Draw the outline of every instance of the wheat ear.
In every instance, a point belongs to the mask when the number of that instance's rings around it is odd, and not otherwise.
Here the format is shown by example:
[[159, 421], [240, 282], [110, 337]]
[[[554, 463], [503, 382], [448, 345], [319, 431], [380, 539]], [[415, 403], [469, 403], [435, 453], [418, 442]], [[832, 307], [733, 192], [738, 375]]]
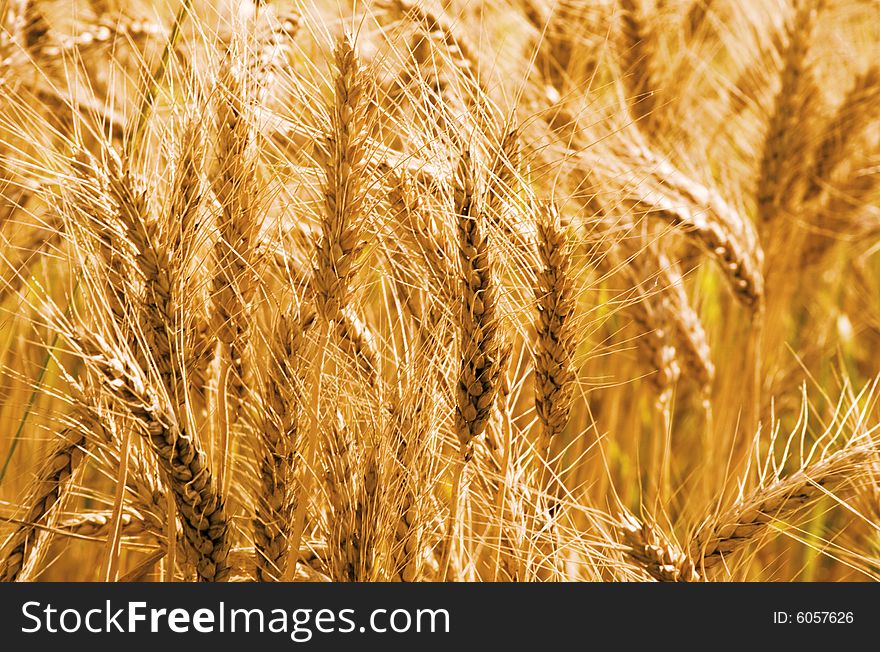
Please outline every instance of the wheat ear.
[[739, 550], [766, 531], [774, 520], [786, 519], [831, 492], [838, 491], [858, 478], [860, 473], [873, 458], [874, 449], [866, 445], [859, 445], [833, 453], [818, 461], [805, 467], [786, 477], [779, 478], [741, 498], [725, 511], [708, 519], [694, 533], [688, 548], [691, 556], [698, 568], [712, 569], [725, 562], [726, 558]]
[[[321, 321], [316, 356], [317, 363], [312, 386], [311, 407], [313, 411], [308, 439], [305, 443], [304, 476], [290, 537], [292, 547], [298, 550], [305, 522], [310, 473], [314, 466], [320, 430], [320, 393], [326, 349], [333, 324], [341, 321], [349, 302], [353, 281], [358, 269], [357, 259], [364, 246], [361, 233], [364, 222], [364, 199], [363, 184], [369, 170], [368, 129], [371, 124], [375, 105], [371, 94], [372, 87], [362, 68], [351, 37], [344, 33], [337, 41], [334, 51], [336, 69], [333, 100], [330, 108], [330, 128], [323, 146], [318, 148], [317, 160], [324, 173], [321, 235], [315, 253], [311, 286], [313, 290], [318, 317]], [[284, 579], [290, 579], [296, 571], [296, 564], [291, 564]]]
[[273, 329], [271, 341], [273, 357], [269, 367], [263, 402], [265, 411], [260, 436], [262, 453], [259, 462], [259, 481], [255, 498], [257, 504], [253, 524], [256, 570], [256, 576], [259, 581], [279, 581], [287, 573], [290, 533], [296, 508], [297, 495], [295, 489], [296, 455], [298, 444], [298, 411], [303, 400], [298, 386], [300, 361], [304, 348], [303, 335], [313, 322], [314, 314], [301, 314], [282, 315]]
[[460, 262], [463, 276], [462, 290], [463, 295], [459, 317], [460, 334], [459, 353], [460, 366], [456, 391], [456, 412], [455, 425], [463, 458], [466, 462], [472, 457], [475, 440], [484, 433], [498, 390], [499, 354], [498, 324], [496, 314], [496, 290], [487, 237], [482, 222], [480, 189], [477, 184], [472, 157], [466, 151], [461, 157], [457, 167], [454, 198], [458, 232]]
[[764, 255], [758, 235], [751, 221], [732, 206], [714, 189], [703, 184], [683, 173], [666, 159], [643, 147], [634, 152], [634, 157], [650, 170], [651, 179], [657, 182], [657, 190], [644, 187], [635, 177], [626, 192], [633, 194], [641, 208], [650, 211], [648, 215], [661, 219], [681, 229], [696, 240], [697, 244], [717, 261], [737, 298], [752, 309], [759, 310], [764, 300], [764, 281], [762, 271]]
[[351, 41], [346, 35], [338, 41], [334, 53], [337, 70], [334, 85], [334, 100], [331, 108], [331, 129], [323, 147], [318, 150], [316, 157], [324, 172], [325, 180], [323, 187], [324, 213], [321, 223], [321, 239], [318, 245], [313, 274], [313, 284], [320, 316], [327, 321], [338, 321], [343, 310], [348, 304], [352, 281], [357, 270], [357, 258], [363, 246], [361, 231], [363, 224], [364, 196], [362, 188], [369, 160], [366, 128], [369, 124], [372, 104], [369, 85]]
[[58, 504], [71, 481], [85, 454], [87, 439], [83, 429], [78, 427], [68, 427], [60, 432], [54, 449], [41, 466], [41, 471], [26, 502], [30, 506], [21, 523], [7, 541], [0, 574], [0, 581], [8, 582], [16, 580], [28, 560], [37, 532], [37, 526], [45, 523], [52, 509]]
[[792, 186], [799, 181], [798, 168], [803, 162], [812, 125], [807, 123], [813, 111], [812, 104], [817, 94], [807, 58], [816, 14], [815, 8], [816, 0], [800, 0], [794, 18], [788, 29], [789, 42], [785, 55], [780, 89], [776, 96], [765, 138], [760, 166], [757, 193], [758, 215], [764, 227], [774, 221], [780, 213], [788, 208], [793, 197], [798, 194]]
[[699, 581], [700, 577], [691, 559], [656, 526], [647, 521], [641, 522], [632, 515], [624, 513], [618, 525], [617, 529], [628, 556], [649, 575], [660, 582], [690, 582]]
[[462, 280], [462, 297], [457, 318], [459, 337], [458, 359], [460, 363], [455, 391], [455, 418], [454, 425], [460, 448], [460, 455], [455, 466], [443, 557], [441, 564], [441, 577], [445, 579], [450, 567], [455, 541], [455, 530], [463, 486], [467, 486], [465, 475], [468, 464], [473, 457], [478, 439], [483, 435], [493, 410], [498, 390], [501, 357], [496, 312], [496, 289], [488, 242], [482, 215], [483, 192], [470, 151], [466, 150], [461, 154], [456, 168], [453, 191], [453, 208], [456, 219]]
[[109, 394], [130, 410], [166, 477], [174, 496], [188, 547], [196, 562], [196, 570], [201, 581], [222, 581], [228, 578], [229, 525], [222, 497], [204, 451], [197, 440], [178, 420], [163, 391], [156, 391], [137, 363], [98, 335], [57, 324], [79, 348], [81, 356], [103, 382]]
[[541, 427], [538, 451], [542, 462], [549, 465], [551, 444], [564, 430], [567, 424], [573, 396], [575, 378], [574, 357], [576, 342], [573, 322], [575, 306], [574, 286], [571, 275], [571, 263], [566, 234], [561, 224], [556, 206], [552, 203], [542, 203], [537, 210], [537, 249], [539, 264], [536, 275], [535, 297], [537, 306], [534, 397], [536, 411]]
[[221, 437], [228, 438], [228, 428], [234, 425], [240, 413], [246, 390], [246, 354], [250, 324], [250, 303], [255, 290], [254, 265], [255, 234], [258, 228], [256, 181], [256, 145], [252, 126], [248, 118], [248, 91], [242, 79], [243, 74], [231, 61], [227, 61], [221, 74], [216, 119], [218, 124], [217, 167], [212, 177], [212, 188], [221, 208], [218, 225], [218, 238], [215, 245], [215, 270], [211, 288], [212, 310], [212, 329], [221, 350], [220, 380], [227, 385], [217, 388], [221, 395], [228, 393], [229, 406], [225, 410], [220, 406]]
[[[108, 162], [106, 190], [115, 214], [105, 217], [100, 226], [110, 232], [101, 235], [106, 246], [102, 250], [111, 272], [111, 305], [117, 325], [123, 328], [131, 318], [139, 321], [147, 346], [138, 348], [132, 360], [97, 335], [79, 333], [59, 322], [59, 328], [85, 349], [84, 353], [111, 396], [129, 406], [156, 456], [174, 494], [183, 529], [201, 580], [224, 580], [228, 574], [226, 555], [228, 550], [227, 519], [220, 491], [198, 440], [185, 424], [180, 384], [183, 374], [179, 368], [178, 341], [174, 332], [177, 284], [174, 279], [178, 262], [168, 243], [168, 234], [150, 214], [145, 192], [139, 189], [124, 160], [108, 149], [104, 151]], [[123, 235], [107, 242], [115, 227]], [[153, 382], [152, 369], [159, 377], [158, 389]]]
[[328, 462], [327, 487], [332, 513], [329, 529], [330, 575], [336, 581], [351, 582], [364, 579], [370, 565], [367, 557], [369, 546], [365, 545], [363, 528], [365, 523], [363, 498], [365, 478], [360, 475], [360, 449], [351, 432], [344, 422], [341, 415], [337, 413], [332, 426], [325, 458]]

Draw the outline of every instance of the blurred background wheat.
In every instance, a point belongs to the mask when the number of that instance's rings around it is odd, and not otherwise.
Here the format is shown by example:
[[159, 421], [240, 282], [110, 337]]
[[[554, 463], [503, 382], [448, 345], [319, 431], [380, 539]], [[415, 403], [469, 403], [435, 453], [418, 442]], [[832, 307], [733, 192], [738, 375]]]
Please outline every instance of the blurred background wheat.
[[877, 390], [880, 307], [880, 4], [867, 0], [379, 0], [375, 2], [147, 0], [0, 0], [0, 580], [284, 581], [865, 580], [880, 577]]

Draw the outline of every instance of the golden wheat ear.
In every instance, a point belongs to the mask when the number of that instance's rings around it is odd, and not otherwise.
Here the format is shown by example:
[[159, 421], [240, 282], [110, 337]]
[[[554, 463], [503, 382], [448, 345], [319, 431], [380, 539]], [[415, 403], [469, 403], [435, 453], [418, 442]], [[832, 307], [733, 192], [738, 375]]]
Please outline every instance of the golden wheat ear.
[[78, 353], [102, 385], [108, 399], [116, 401], [119, 408], [131, 414], [136, 430], [154, 454], [174, 497], [188, 552], [195, 563], [198, 578], [202, 581], [222, 581], [228, 578], [230, 569], [226, 560], [230, 545], [228, 520], [224, 504], [207, 456], [197, 439], [181, 425], [165, 392], [158, 390], [129, 353], [95, 333], [65, 324], [59, 319], [58, 327], [78, 349]]
[[298, 451], [301, 441], [299, 434], [300, 420], [299, 414], [304, 398], [301, 391], [302, 377], [302, 357], [306, 350], [305, 335], [314, 321], [314, 312], [307, 311], [280, 315], [271, 333], [270, 342], [271, 360], [262, 394], [262, 417], [256, 425], [259, 443], [258, 480], [255, 484], [253, 530], [256, 580], [261, 581], [279, 581], [287, 575], [289, 562], [289, 543], [297, 501], [308, 499], [297, 492]]
[[[536, 270], [535, 294], [537, 313], [535, 328], [537, 336], [534, 355], [535, 377], [534, 402], [541, 429], [538, 448], [539, 464], [558, 473], [558, 469], [553, 469], [551, 458], [551, 444], [563, 434], [569, 418], [575, 383], [574, 356], [576, 345], [574, 323], [575, 299], [567, 234], [561, 224], [557, 209], [553, 203], [543, 203], [536, 208], [537, 244], [539, 266]], [[546, 479], [541, 484], [546, 489]]]
[[58, 434], [58, 441], [52, 451], [41, 466], [42, 471], [35, 482], [25, 502], [29, 506], [18, 527], [6, 542], [0, 567], [0, 581], [9, 582], [17, 580], [21, 572], [29, 564], [34, 548], [39, 544], [36, 540], [40, 535], [38, 527], [46, 524], [54, 508], [59, 504], [72, 481], [86, 453], [87, 436], [80, 428], [66, 428]]
[[316, 251], [313, 283], [319, 315], [327, 321], [338, 321], [343, 310], [347, 306], [353, 279], [357, 271], [357, 259], [364, 245], [361, 236], [363, 226], [364, 200], [363, 186], [370, 160], [368, 153], [368, 130], [372, 121], [372, 88], [367, 79], [350, 37], [344, 36], [337, 42], [334, 52], [336, 75], [334, 82], [334, 101], [330, 107], [331, 127], [327, 139], [318, 150], [318, 162], [324, 174], [323, 196], [324, 212], [321, 224], [321, 238]]
[[[361, 263], [359, 259], [364, 247], [363, 230], [367, 215], [364, 187], [371, 165], [369, 131], [373, 123], [375, 107], [374, 88], [362, 65], [351, 36], [344, 33], [336, 42], [333, 52], [335, 66], [332, 99], [327, 108], [330, 118], [329, 129], [324, 140], [316, 149], [316, 159], [322, 174], [320, 235], [315, 247], [310, 283], [320, 331], [317, 344], [317, 363], [312, 380], [312, 394], [310, 398], [311, 422], [307, 438], [304, 442], [303, 496], [299, 498], [290, 537], [292, 547], [298, 550], [305, 524], [307, 499], [310, 487], [310, 474], [319, 451], [322, 416], [320, 412], [322, 377], [331, 334], [342, 335], [343, 344], [355, 355], [361, 354], [358, 364], [369, 373], [379, 370], [376, 359], [363, 364], [364, 354], [370, 350], [365, 337], [352, 326], [339, 326], [348, 312], [354, 281]], [[290, 579], [297, 565], [290, 564], [285, 579]]]
[[775, 520], [786, 520], [823, 497], [835, 492], [839, 496], [844, 489], [852, 491], [866, 478], [876, 455], [876, 448], [869, 444], [857, 444], [830, 454], [799, 469], [790, 475], [778, 478], [744, 496], [725, 511], [707, 519], [692, 535], [688, 548], [696, 567], [707, 572], [719, 569], [730, 563], [732, 556], [767, 531]]
[[657, 107], [654, 57], [652, 36], [649, 25], [643, 12], [642, 0], [620, 0], [620, 27], [622, 55], [622, 79], [627, 95], [630, 111], [634, 120], [641, 121], [648, 120]]
[[809, 149], [816, 109], [815, 104], [818, 94], [811, 64], [808, 60], [819, 0], [799, 0], [795, 14], [787, 29], [788, 43], [785, 53], [780, 85], [769, 120], [761, 157], [756, 195], [760, 228], [766, 228], [793, 205], [799, 191], [797, 187], [802, 181], [801, 174]]
[[217, 136], [215, 147], [216, 167], [211, 176], [212, 189], [221, 209], [217, 225], [217, 238], [214, 248], [214, 273], [211, 286], [211, 333], [219, 345], [221, 366], [217, 376], [223, 383], [217, 390], [222, 405], [218, 409], [220, 423], [219, 430], [226, 432], [223, 437], [229, 439], [228, 431], [235, 426], [243, 407], [247, 386], [248, 347], [251, 327], [251, 303], [256, 290], [255, 257], [256, 236], [260, 225], [256, 168], [257, 162], [256, 137], [250, 106], [254, 83], [242, 69], [243, 64], [233, 60], [233, 53], [228, 53], [220, 75], [216, 108]]
[[496, 284], [485, 226], [482, 222], [482, 197], [471, 155], [466, 151], [461, 157], [457, 166], [454, 197], [454, 207], [457, 223], [463, 295], [459, 313], [460, 341], [460, 366], [456, 391], [456, 415], [455, 424], [463, 459], [467, 462], [473, 455], [473, 446], [485, 430], [497, 393], [500, 351], [496, 310]]
[[699, 581], [700, 577], [692, 560], [655, 525], [647, 521], [641, 522], [631, 514], [623, 513], [617, 528], [622, 543], [627, 556], [651, 577], [660, 582], [690, 582]]

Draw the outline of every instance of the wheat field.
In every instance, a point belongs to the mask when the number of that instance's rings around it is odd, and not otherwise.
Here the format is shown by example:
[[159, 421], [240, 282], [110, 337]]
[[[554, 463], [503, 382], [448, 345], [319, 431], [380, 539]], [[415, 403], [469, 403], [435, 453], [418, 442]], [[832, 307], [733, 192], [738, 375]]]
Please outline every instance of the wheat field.
[[0, 0], [0, 579], [8, 581], [860, 581], [880, 579], [880, 70], [880, 4], [872, 0], [359, 0], [239, 0]]

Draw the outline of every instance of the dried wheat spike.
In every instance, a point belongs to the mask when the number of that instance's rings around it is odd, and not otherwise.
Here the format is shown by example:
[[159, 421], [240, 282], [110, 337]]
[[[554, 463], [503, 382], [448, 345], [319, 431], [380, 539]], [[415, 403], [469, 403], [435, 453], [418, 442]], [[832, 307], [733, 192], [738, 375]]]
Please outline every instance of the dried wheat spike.
[[191, 115], [187, 120], [174, 150], [174, 157], [171, 164], [172, 178], [167, 222], [170, 226], [169, 240], [171, 249], [181, 257], [183, 263], [188, 262], [198, 244], [199, 219], [199, 210], [203, 202], [203, 194], [202, 171], [204, 167], [206, 155], [206, 136], [202, 115]]
[[[395, 498], [397, 518], [394, 524], [391, 574], [395, 581], [414, 582], [421, 577], [423, 562], [424, 515], [423, 509], [412, 487], [413, 481], [410, 476], [414, 466], [407, 440], [415, 435], [421, 435], [422, 430], [429, 427], [420, 411], [416, 411], [414, 417], [419, 423], [410, 425], [404, 422], [404, 416], [400, 408], [393, 408], [391, 419], [392, 436], [400, 442], [397, 452], [397, 465], [394, 472], [392, 488], [397, 494]], [[422, 409], [420, 404], [416, 409]]]
[[631, 153], [638, 164], [649, 170], [650, 185], [637, 175], [628, 174], [627, 195], [634, 201], [636, 210], [647, 212], [648, 216], [663, 220], [679, 228], [694, 239], [701, 248], [716, 259], [737, 298], [746, 305], [756, 310], [760, 309], [764, 298], [764, 281], [763, 274], [764, 254], [753, 224], [723, 199], [717, 191], [700, 183], [679, 171], [669, 161], [646, 148], [638, 148]]
[[[139, 207], [120, 208], [109, 194], [106, 176], [100, 173], [100, 166], [88, 152], [77, 148], [70, 160], [74, 182], [71, 186], [70, 212], [73, 219], [65, 219], [65, 229], [69, 233], [80, 227], [80, 219], [89, 229], [87, 236], [93, 239], [104, 266], [106, 301], [116, 323], [124, 324], [132, 312], [137, 313], [140, 308], [138, 304], [141, 288], [137, 285], [140, 275], [134, 267], [134, 260], [137, 254], [128, 235], [128, 226], [121, 221], [133, 215], [137, 217], [141, 215]], [[121, 162], [115, 166], [118, 174], [121, 170]]]
[[653, 56], [650, 29], [645, 18], [640, 0], [620, 0], [621, 12], [621, 29], [623, 54], [622, 77], [628, 96], [632, 117], [636, 120], [646, 119], [654, 110], [656, 105], [654, 73], [652, 68]]
[[644, 569], [651, 577], [661, 582], [699, 582], [700, 577], [691, 559], [676, 545], [669, 540], [658, 528], [647, 521], [640, 523], [634, 516], [625, 513], [621, 516], [621, 520], [617, 528], [628, 555], [639, 567]]
[[711, 569], [725, 562], [727, 557], [741, 549], [764, 532], [772, 521], [789, 518], [798, 510], [806, 507], [831, 492], [839, 491], [860, 477], [860, 473], [873, 458], [874, 449], [866, 445], [859, 445], [835, 452], [816, 462], [802, 468], [787, 477], [779, 478], [741, 498], [725, 511], [706, 520], [695, 532], [688, 547], [691, 556], [698, 568]]
[[[172, 177], [169, 206], [164, 222], [168, 230], [166, 237], [174, 273], [185, 281], [188, 275], [187, 270], [197, 252], [200, 239], [205, 236], [201, 227], [200, 211], [204, 202], [202, 175], [206, 157], [206, 136], [202, 116], [195, 115], [188, 117], [176, 148], [171, 167]], [[207, 302], [201, 292], [194, 291], [188, 305], [200, 307], [188, 315], [188, 319], [175, 319], [177, 326], [182, 332], [183, 349], [187, 351], [184, 363], [185, 372], [178, 380], [179, 384], [185, 375], [189, 399], [204, 401], [207, 384], [208, 369], [215, 353], [217, 343], [210, 332], [210, 311], [204, 306]], [[177, 291], [182, 292], [194, 289], [182, 282]], [[182, 398], [184, 394], [184, 386], [178, 385], [177, 395]]]
[[175, 325], [175, 299], [176, 289], [173, 278], [178, 263], [159, 224], [149, 212], [145, 192], [137, 187], [136, 181], [123, 161], [110, 152], [108, 157], [109, 161], [108, 190], [115, 203], [120, 222], [124, 225], [128, 238], [136, 253], [134, 257], [135, 268], [142, 278], [146, 288], [139, 307], [145, 343], [150, 362], [158, 372], [163, 386], [178, 406], [183, 404], [182, 375], [177, 367], [178, 353], [173, 334]]
[[8, 582], [16, 580], [30, 556], [30, 551], [37, 533], [37, 526], [45, 523], [48, 516], [54, 507], [58, 504], [71, 481], [85, 454], [87, 439], [83, 429], [78, 427], [68, 427], [58, 434], [58, 443], [40, 468], [40, 472], [25, 503], [29, 508], [14, 533], [8, 541], [0, 570], [0, 581]]
[[298, 441], [298, 413], [302, 399], [298, 385], [300, 374], [300, 360], [304, 347], [304, 335], [314, 321], [314, 313], [307, 312], [289, 315], [282, 313], [273, 329], [271, 339], [272, 358], [267, 371], [267, 380], [263, 394], [264, 414], [259, 430], [261, 453], [258, 463], [259, 481], [256, 488], [256, 507], [253, 523], [256, 577], [258, 581], [280, 581], [287, 571], [289, 543], [297, 499], [295, 478]]
[[563, 432], [567, 424], [575, 383], [574, 357], [576, 342], [573, 322], [575, 306], [574, 287], [566, 233], [560, 222], [558, 211], [553, 203], [544, 203], [537, 208], [537, 247], [540, 267], [536, 271], [535, 294], [538, 316], [535, 326], [537, 334], [535, 349], [535, 408], [542, 427], [539, 452], [544, 462], [549, 460], [551, 441]]
[[[209, 508], [218, 522], [225, 518], [222, 512], [222, 503], [212, 487], [206, 485], [193, 492], [180, 481], [181, 467], [196, 464], [187, 470], [190, 476], [204, 475], [205, 465], [204, 455], [193, 442], [188, 448], [180, 442], [178, 432], [186, 432], [178, 424], [184, 422], [184, 390], [181, 384], [184, 375], [179, 368], [180, 353], [176, 335], [176, 300], [178, 288], [173, 280], [180, 261], [170, 246], [168, 236], [150, 213], [145, 191], [140, 190], [125, 161], [109, 148], [104, 151], [107, 173], [103, 188], [92, 183], [80, 198], [87, 208], [98, 208], [94, 213], [102, 244], [101, 253], [111, 271], [110, 287], [111, 305], [117, 327], [125, 328], [136, 322], [143, 338], [143, 346], [137, 349], [137, 362], [131, 362], [126, 374], [139, 386], [138, 394], [124, 394], [140, 399], [141, 403], [133, 407], [175, 491], [182, 517], [191, 527], [184, 530], [197, 554], [202, 543], [202, 535], [191, 529], [202, 522], [194, 503], [208, 499], [220, 502]], [[196, 560], [203, 579], [224, 578], [225, 519], [221, 532], [215, 528], [212, 554]], [[85, 181], [89, 181], [86, 160], [79, 157], [75, 166]], [[99, 350], [99, 354], [117, 358], [106, 343]], [[122, 388], [110, 384], [110, 394], [128, 403], [116, 390]], [[108, 381], [107, 368], [102, 366], [97, 375]], [[147, 375], [154, 371], [158, 377], [158, 388]], [[109, 201], [109, 206], [101, 207], [102, 192]]]
[[217, 227], [218, 237], [214, 246], [215, 270], [211, 285], [212, 329], [221, 348], [222, 360], [230, 372], [227, 386], [219, 391], [229, 391], [231, 421], [233, 423], [241, 412], [246, 390], [246, 354], [249, 336], [251, 303], [256, 287], [254, 269], [256, 236], [259, 226], [256, 166], [257, 153], [254, 129], [250, 119], [248, 103], [251, 95], [238, 64], [232, 61], [230, 56], [224, 63], [219, 82], [216, 116], [218, 131], [216, 147], [217, 163], [211, 179], [213, 191], [221, 207]]
[[330, 574], [334, 581], [351, 582], [364, 578], [364, 548], [362, 538], [363, 506], [360, 502], [364, 481], [359, 472], [360, 466], [357, 443], [341, 415], [337, 413], [332, 424], [325, 457], [328, 467], [326, 479], [328, 496], [332, 512], [330, 519], [328, 541]]
[[337, 71], [334, 86], [334, 99], [331, 109], [331, 129], [324, 147], [319, 149], [317, 158], [324, 171], [324, 218], [321, 222], [321, 239], [317, 247], [313, 276], [319, 314], [328, 321], [339, 320], [344, 307], [348, 304], [351, 282], [357, 270], [356, 262], [363, 245], [361, 238], [364, 204], [363, 185], [369, 163], [367, 132], [373, 105], [370, 85], [359, 61], [352, 42], [348, 36], [342, 36], [337, 43], [334, 54]]
[[800, 194], [796, 187], [802, 177], [800, 168], [804, 165], [813, 126], [814, 103], [818, 94], [807, 57], [815, 21], [817, 0], [800, 0], [794, 18], [788, 29], [788, 45], [785, 55], [780, 89], [776, 96], [769, 122], [763, 148], [756, 195], [760, 224], [767, 226], [791, 206], [794, 197]]
[[482, 222], [481, 204], [483, 200], [477, 180], [471, 155], [466, 151], [460, 158], [456, 173], [454, 199], [454, 209], [457, 220], [460, 262], [463, 276], [461, 309], [459, 314], [460, 340], [459, 358], [461, 362], [456, 391], [456, 428], [463, 457], [467, 462], [472, 457], [475, 440], [483, 434], [496, 397], [499, 371], [499, 340], [496, 310], [496, 290], [488, 242]]
[[161, 391], [157, 392], [135, 363], [96, 334], [79, 331], [68, 333], [70, 340], [80, 347], [82, 357], [102, 380], [109, 394], [126, 406], [137, 421], [140, 431], [152, 449], [174, 495], [187, 544], [196, 562], [196, 570], [200, 581], [222, 581], [228, 578], [229, 526], [223, 500], [208, 462], [207, 456], [195, 437], [181, 425]]
[[393, 466], [385, 481], [383, 493], [394, 508], [393, 519], [390, 524], [392, 530], [388, 575], [395, 581], [411, 582], [421, 580], [426, 558], [426, 533], [429, 508], [420, 496], [425, 490], [423, 446], [436, 426], [432, 421], [437, 393], [436, 374], [429, 366], [416, 365], [402, 382], [395, 399], [388, 407], [387, 433], [385, 439], [394, 456]]

